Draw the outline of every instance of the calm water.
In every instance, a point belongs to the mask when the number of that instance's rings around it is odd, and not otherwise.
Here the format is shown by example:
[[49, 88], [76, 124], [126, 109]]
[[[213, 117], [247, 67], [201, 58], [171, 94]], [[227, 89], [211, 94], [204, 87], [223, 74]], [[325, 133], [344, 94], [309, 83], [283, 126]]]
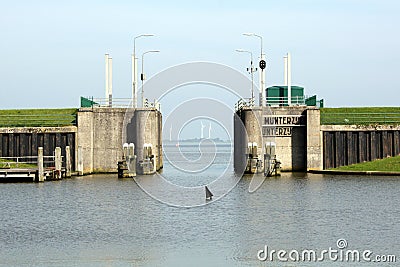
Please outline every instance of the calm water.
[[[284, 173], [280, 178], [268, 178], [255, 193], [248, 193], [249, 178], [244, 177], [232, 191], [224, 197], [208, 205], [192, 208], [181, 208], [165, 205], [150, 197], [131, 179], [117, 179], [117, 175], [95, 175], [39, 184], [0, 184], [0, 266], [361, 266], [396, 266], [392, 264], [341, 263], [329, 261], [315, 263], [270, 261], [260, 262], [257, 258], [257, 252], [267, 244], [270, 249], [299, 250], [309, 249], [320, 250], [336, 247], [336, 242], [340, 237], [347, 240], [349, 249], [370, 250], [377, 254], [395, 254], [400, 262], [400, 205], [400, 177], [355, 177]], [[163, 173], [173, 182], [192, 186], [209, 183], [214, 174], [224, 169], [231, 175], [231, 165], [223, 166], [222, 162], [228, 162], [229, 154], [225, 150], [220, 151], [215, 162], [205, 174], [182, 173], [166, 162]], [[186, 149], [187, 156], [196, 159], [196, 152]], [[153, 179], [148, 176], [139, 179]]]

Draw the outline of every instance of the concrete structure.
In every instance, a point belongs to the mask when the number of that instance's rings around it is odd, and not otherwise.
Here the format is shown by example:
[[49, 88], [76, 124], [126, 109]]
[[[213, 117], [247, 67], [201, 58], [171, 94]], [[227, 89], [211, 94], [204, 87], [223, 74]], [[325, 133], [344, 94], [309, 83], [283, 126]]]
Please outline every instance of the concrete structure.
[[282, 162], [281, 167], [283, 171], [301, 171], [313, 169], [322, 169], [321, 141], [319, 109], [314, 107], [296, 106], [284, 107], [258, 107], [250, 108], [246, 107], [240, 110], [236, 114], [238, 119], [234, 121], [235, 127], [235, 169], [242, 169], [244, 150], [244, 146], [249, 142], [256, 142], [258, 145], [258, 154], [264, 155], [265, 144], [273, 141], [276, 145], [276, 151], [277, 158]]
[[163, 167], [162, 146], [162, 115], [157, 109], [153, 108], [136, 108], [133, 114], [129, 115], [126, 119], [126, 132], [125, 143], [134, 143], [135, 153], [134, 153], [137, 157], [137, 161], [139, 162], [143, 160], [144, 154], [144, 150], [145, 144], [151, 144], [155, 160], [155, 166], [157, 171]]
[[282, 171], [299, 171], [322, 170], [394, 156], [400, 155], [400, 125], [321, 125], [321, 117], [319, 108], [303, 106], [282, 106], [280, 107], [270, 107], [270, 111], [257, 107], [252, 108], [244, 107], [236, 112], [234, 124], [235, 171], [243, 168], [246, 157], [246, 143], [255, 141], [258, 145], [258, 154], [265, 152], [260, 144], [265, 144], [272, 141], [276, 144], [276, 154], [281, 163]]
[[145, 143], [151, 143], [153, 146], [156, 166], [156, 170], [161, 169], [163, 165], [162, 160], [162, 142], [161, 144], [162, 120], [161, 113], [155, 108], [128, 109], [122, 108], [80, 108], [78, 112], [78, 145], [82, 150], [82, 173], [85, 174], [96, 172], [117, 172], [117, 162], [123, 158], [123, 143], [135, 143], [135, 153], [139, 162], [143, 156], [143, 148]]

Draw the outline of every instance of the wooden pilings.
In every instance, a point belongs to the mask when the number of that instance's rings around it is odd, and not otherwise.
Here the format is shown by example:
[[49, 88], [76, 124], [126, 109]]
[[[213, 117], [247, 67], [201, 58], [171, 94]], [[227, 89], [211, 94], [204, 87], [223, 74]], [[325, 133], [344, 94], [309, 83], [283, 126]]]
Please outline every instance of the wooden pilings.
[[391, 156], [395, 156], [400, 154], [400, 130], [381, 130], [377, 131], [323, 131], [323, 165], [324, 169], [334, 168], [342, 166], [348, 165], [385, 158]]

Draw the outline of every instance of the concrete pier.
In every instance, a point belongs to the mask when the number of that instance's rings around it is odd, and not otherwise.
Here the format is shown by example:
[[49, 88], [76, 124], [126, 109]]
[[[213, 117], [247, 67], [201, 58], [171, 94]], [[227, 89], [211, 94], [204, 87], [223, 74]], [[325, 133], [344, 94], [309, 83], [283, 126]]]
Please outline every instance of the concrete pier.
[[[276, 153], [277, 157], [281, 162], [281, 167], [283, 171], [303, 171], [311, 169], [322, 169], [321, 139], [320, 126], [319, 109], [314, 107], [298, 106], [285, 106], [281, 107], [246, 107], [235, 112], [241, 121], [235, 121], [235, 170], [244, 160], [243, 150], [247, 142], [257, 142], [258, 146], [258, 155], [264, 155], [264, 145], [271, 142], [276, 143]], [[245, 131], [240, 130], [240, 124], [244, 125]]]
[[123, 158], [123, 143], [135, 143], [135, 155], [137, 155], [137, 161], [142, 160], [144, 144], [148, 143], [152, 144], [154, 153], [156, 170], [161, 169], [163, 165], [162, 154], [162, 143], [161, 139], [162, 127], [162, 117], [160, 112], [154, 108], [129, 109], [121, 108], [80, 108], [78, 112], [78, 145], [82, 150], [82, 166], [76, 166], [82, 168], [82, 174], [105, 172], [117, 172], [117, 163]]

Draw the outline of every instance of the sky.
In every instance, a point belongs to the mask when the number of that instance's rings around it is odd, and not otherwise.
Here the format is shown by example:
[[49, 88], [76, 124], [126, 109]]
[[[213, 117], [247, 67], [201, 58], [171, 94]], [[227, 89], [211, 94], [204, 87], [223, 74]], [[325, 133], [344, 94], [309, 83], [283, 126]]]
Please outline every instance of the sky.
[[241, 35], [245, 32], [253, 32], [262, 36], [268, 66], [266, 74], [266, 85], [281, 85], [283, 81], [283, 56], [290, 51], [292, 58], [292, 82], [296, 85], [304, 86], [306, 95], [317, 95], [325, 100], [325, 105], [329, 107], [358, 106], [397, 106], [400, 86], [398, 75], [400, 68], [400, 36], [397, 32], [400, 25], [400, 2], [393, 0], [345, 0], [219, 1], [214, 0], [192, 1], [28, 1], [0, 1], [0, 50], [2, 54], [0, 62], [0, 109], [62, 107], [78, 107], [80, 96], [105, 97], [104, 53], [109, 53], [113, 59], [113, 97], [131, 98], [131, 57], [134, 37], [143, 33], [152, 33], [156, 36], [136, 40], [137, 55], [156, 48], [160, 53], [146, 55], [146, 75], [150, 77], [171, 66], [187, 62], [206, 61], [227, 65], [244, 73], [250, 59], [243, 54], [234, 51], [238, 48], [249, 50], [258, 56], [260, 48], [259, 39]]

